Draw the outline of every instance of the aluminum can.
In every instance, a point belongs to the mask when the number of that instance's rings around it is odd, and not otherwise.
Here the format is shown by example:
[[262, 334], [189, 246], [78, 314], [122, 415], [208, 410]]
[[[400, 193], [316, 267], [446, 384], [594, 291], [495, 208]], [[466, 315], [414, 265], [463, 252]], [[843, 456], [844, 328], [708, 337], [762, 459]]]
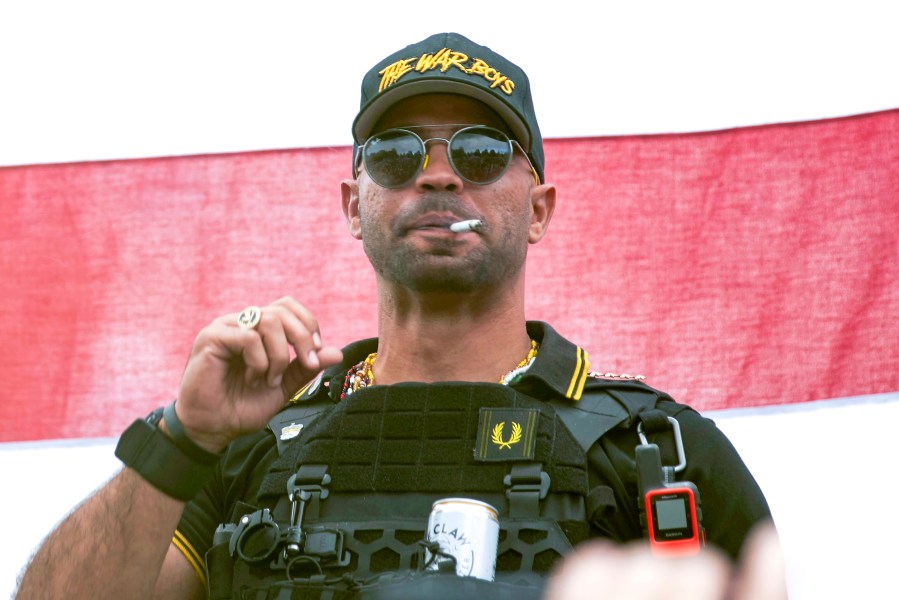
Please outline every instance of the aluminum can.
[[[456, 575], [473, 577], [489, 581], [494, 581], [499, 537], [499, 525], [496, 508], [478, 500], [463, 498], [444, 498], [433, 503], [429, 518], [426, 537], [427, 541], [439, 543], [441, 552], [454, 556], [456, 563]], [[429, 570], [437, 570], [436, 561], [427, 566]], [[425, 551], [426, 564], [431, 558], [431, 552]]]

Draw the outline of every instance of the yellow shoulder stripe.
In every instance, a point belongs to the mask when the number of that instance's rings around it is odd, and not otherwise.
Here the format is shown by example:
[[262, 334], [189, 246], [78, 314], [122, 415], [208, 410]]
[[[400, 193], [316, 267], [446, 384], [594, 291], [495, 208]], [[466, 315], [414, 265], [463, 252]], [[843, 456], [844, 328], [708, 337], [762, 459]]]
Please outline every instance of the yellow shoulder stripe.
[[204, 561], [196, 550], [181, 532], [176, 530], [171, 542], [181, 551], [193, 568], [205, 589], [207, 585], [207, 581]]
[[322, 377], [320, 373], [319, 375], [311, 380], [307, 383], [301, 388], [289, 399], [288, 403], [294, 403], [298, 401], [302, 396], [312, 385], [314, 383]]
[[576, 401], [580, 399], [583, 391], [590, 364], [587, 352], [580, 347], [576, 347], [576, 363], [566, 395], [567, 397]]

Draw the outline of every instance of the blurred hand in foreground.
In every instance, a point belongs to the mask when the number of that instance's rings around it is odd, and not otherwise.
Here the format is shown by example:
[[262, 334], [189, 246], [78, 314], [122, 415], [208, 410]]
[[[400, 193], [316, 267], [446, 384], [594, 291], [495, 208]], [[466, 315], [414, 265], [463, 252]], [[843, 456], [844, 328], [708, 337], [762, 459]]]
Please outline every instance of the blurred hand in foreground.
[[545, 600], [787, 600], [784, 560], [774, 525], [766, 523], [756, 527], [745, 544], [739, 563], [734, 567], [724, 555], [713, 549], [706, 549], [700, 555], [688, 558], [660, 559], [652, 555], [648, 545], [641, 543], [622, 545], [599, 541], [587, 542], [566, 558], [548, 580]]

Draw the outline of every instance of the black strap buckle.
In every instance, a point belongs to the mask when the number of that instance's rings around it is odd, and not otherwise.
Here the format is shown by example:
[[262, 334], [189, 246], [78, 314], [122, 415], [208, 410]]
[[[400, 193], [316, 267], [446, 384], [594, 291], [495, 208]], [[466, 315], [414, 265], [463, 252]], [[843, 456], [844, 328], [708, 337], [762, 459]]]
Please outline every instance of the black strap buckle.
[[539, 516], [539, 501], [545, 498], [550, 486], [550, 477], [542, 468], [542, 463], [513, 464], [509, 474], [504, 477], [504, 484], [507, 488], [505, 493], [509, 501], [509, 517], [514, 518], [525, 518]]
[[290, 477], [287, 483], [288, 496], [293, 505], [292, 513], [298, 501], [304, 503], [306, 516], [312, 519], [317, 519], [319, 512], [319, 501], [327, 498], [329, 494], [328, 486], [332, 480], [327, 471], [327, 465], [302, 465], [295, 474]]
[[287, 485], [288, 497], [291, 503], [290, 525], [287, 530], [285, 551], [288, 556], [296, 556], [302, 553], [306, 541], [302, 526], [304, 518], [317, 519], [319, 514], [320, 506], [320, 500], [328, 498], [329, 492], [327, 487], [331, 481], [331, 477], [327, 473], [327, 465], [302, 465], [297, 472], [289, 478]]

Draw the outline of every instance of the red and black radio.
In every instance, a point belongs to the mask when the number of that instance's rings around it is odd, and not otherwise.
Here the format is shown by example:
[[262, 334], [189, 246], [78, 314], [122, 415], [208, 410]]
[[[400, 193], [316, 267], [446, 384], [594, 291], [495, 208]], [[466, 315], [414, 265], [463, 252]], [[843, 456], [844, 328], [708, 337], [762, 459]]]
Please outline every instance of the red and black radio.
[[660, 448], [655, 444], [648, 442], [640, 425], [637, 432], [642, 443], [636, 447], [636, 457], [640, 495], [638, 502], [641, 513], [641, 522], [654, 555], [662, 557], [680, 557], [698, 554], [705, 541], [701, 520], [701, 502], [698, 488], [690, 481], [675, 481], [675, 474], [686, 467], [686, 460], [681, 439], [679, 425], [673, 417], [667, 417], [672, 426], [679, 463], [675, 466], [662, 466]]

